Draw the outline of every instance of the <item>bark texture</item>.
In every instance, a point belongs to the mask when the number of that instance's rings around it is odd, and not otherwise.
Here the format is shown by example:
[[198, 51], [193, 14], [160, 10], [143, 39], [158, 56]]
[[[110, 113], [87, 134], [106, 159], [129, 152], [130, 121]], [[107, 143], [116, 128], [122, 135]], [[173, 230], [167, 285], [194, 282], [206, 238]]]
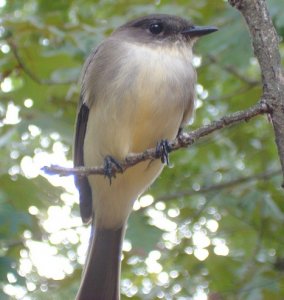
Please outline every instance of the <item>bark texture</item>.
[[284, 178], [284, 72], [281, 63], [281, 59], [279, 49], [279, 39], [268, 10], [267, 2], [264, 0], [229, 0], [230, 4], [234, 7], [238, 9], [243, 16], [247, 24], [251, 37], [254, 53], [260, 65], [261, 71], [263, 90], [262, 101], [267, 104], [274, 129], [275, 135], [275, 139], [282, 168], [282, 173]]

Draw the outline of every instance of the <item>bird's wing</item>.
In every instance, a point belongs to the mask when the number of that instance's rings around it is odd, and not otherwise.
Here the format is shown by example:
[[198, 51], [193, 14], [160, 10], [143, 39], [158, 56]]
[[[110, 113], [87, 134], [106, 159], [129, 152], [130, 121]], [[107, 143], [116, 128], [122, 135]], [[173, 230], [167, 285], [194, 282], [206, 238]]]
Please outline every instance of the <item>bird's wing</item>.
[[[86, 131], [88, 122], [89, 112], [89, 108], [84, 98], [84, 86], [82, 89], [78, 106], [76, 125], [75, 129], [74, 148], [74, 167], [84, 166], [84, 144]], [[75, 184], [79, 191], [80, 196], [80, 212], [83, 222], [88, 223], [91, 219], [93, 214], [92, 209], [92, 192], [88, 180], [87, 176], [75, 176]], [[83, 79], [88, 71], [88, 67], [95, 58], [98, 48], [92, 52], [92, 53], [87, 60], [84, 67], [82, 75]], [[95, 102], [93, 98], [91, 102]]]

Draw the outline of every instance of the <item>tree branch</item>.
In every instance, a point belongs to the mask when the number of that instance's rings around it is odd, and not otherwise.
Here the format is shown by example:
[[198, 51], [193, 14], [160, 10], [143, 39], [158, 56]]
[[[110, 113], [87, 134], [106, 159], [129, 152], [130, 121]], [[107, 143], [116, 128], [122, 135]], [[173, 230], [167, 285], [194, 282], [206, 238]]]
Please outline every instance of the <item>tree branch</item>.
[[281, 65], [281, 59], [278, 46], [279, 42], [279, 39], [268, 11], [266, 0], [229, 0], [230, 4], [238, 9], [245, 19], [249, 29], [252, 41], [255, 56], [258, 60], [261, 69], [263, 88], [263, 94], [262, 99], [270, 108], [270, 113], [275, 135], [275, 139], [282, 168], [282, 173], [284, 178], [284, 72]]
[[[185, 132], [179, 135], [179, 137], [174, 140], [169, 142], [169, 144], [171, 151], [177, 150], [181, 148], [187, 147], [192, 145], [201, 138], [221, 129], [241, 122], [242, 121], [247, 121], [258, 115], [266, 113], [269, 111], [267, 105], [262, 102], [259, 102], [254, 106], [246, 110], [233, 113], [209, 124], [190, 132]], [[61, 176], [75, 175], [84, 176], [97, 174], [98, 175], [105, 175], [104, 167], [95, 167], [89, 168], [85, 167], [69, 168], [62, 167], [53, 165], [49, 167], [47, 166], [43, 167], [43, 171], [51, 175], [57, 174]], [[112, 174], [114, 177], [116, 173], [119, 173], [140, 162], [148, 160], [153, 160], [161, 157], [163, 153], [158, 153], [156, 148], [152, 148], [140, 153], [130, 153], [123, 162], [120, 162], [121, 166], [121, 170], [114, 165], [112, 167]]]

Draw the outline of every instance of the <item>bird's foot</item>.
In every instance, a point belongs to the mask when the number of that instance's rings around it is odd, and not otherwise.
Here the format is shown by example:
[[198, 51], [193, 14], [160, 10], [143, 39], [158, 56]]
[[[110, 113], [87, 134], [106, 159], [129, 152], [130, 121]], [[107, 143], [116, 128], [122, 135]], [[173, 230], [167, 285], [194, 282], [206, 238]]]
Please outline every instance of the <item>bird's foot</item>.
[[168, 141], [169, 140], [162, 140], [157, 144], [156, 151], [156, 155], [161, 158], [162, 163], [166, 163], [169, 167], [170, 163], [169, 158], [169, 154], [172, 150], [170, 145]]
[[176, 137], [179, 138], [179, 137], [182, 133], [183, 132], [183, 128], [181, 126], [178, 130], [178, 132]]
[[122, 173], [123, 171], [123, 169], [119, 161], [114, 158], [113, 157], [108, 155], [108, 156], [105, 157], [104, 162], [104, 174], [109, 180], [110, 186], [112, 182], [112, 178], [114, 178], [116, 177], [116, 173], [118, 172]]
[[184, 141], [182, 133], [183, 133], [183, 128], [179, 128], [178, 132], [177, 137], [176, 137], [179, 143], [182, 147], [186, 147], [187, 145]]

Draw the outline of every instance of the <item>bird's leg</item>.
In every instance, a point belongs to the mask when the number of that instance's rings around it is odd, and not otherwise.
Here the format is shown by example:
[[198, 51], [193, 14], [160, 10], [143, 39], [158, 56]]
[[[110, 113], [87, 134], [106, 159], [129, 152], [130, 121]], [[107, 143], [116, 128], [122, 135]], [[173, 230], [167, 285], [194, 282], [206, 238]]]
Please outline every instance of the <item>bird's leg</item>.
[[183, 132], [183, 128], [181, 126], [178, 130], [178, 132], [176, 138], [180, 138], [179, 137], [182, 133]]
[[182, 147], [187, 146], [184, 142], [182, 138], [182, 135], [183, 129], [181, 126], [179, 129], [176, 137], [179, 143]]
[[123, 171], [123, 169], [119, 161], [114, 158], [113, 157], [108, 155], [104, 159], [104, 174], [109, 180], [111, 186], [112, 181], [113, 180], [111, 179], [116, 177], [116, 172], [118, 172], [122, 173]]
[[169, 167], [170, 162], [169, 159], [169, 154], [172, 150], [168, 141], [169, 140], [162, 140], [157, 144], [156, 151], [156, 155], [160, 157], [162, 162], [162, 163], [166, 163]]

